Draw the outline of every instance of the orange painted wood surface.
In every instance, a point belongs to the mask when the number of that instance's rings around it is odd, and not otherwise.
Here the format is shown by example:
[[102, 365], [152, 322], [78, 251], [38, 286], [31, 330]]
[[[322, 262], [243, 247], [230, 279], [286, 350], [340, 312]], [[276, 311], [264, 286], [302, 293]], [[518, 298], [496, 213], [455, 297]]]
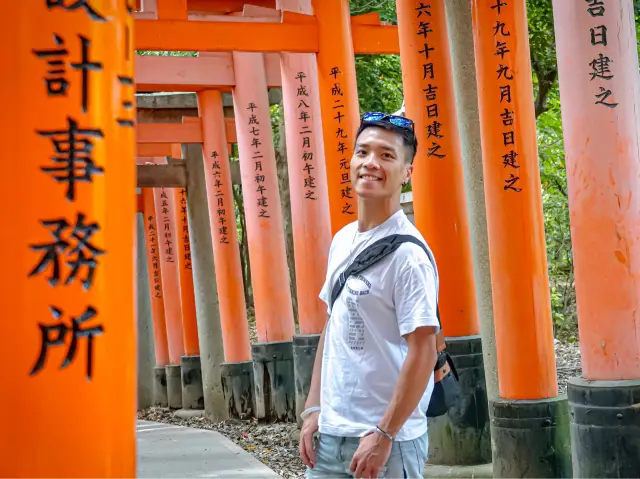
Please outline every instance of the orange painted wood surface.
[[237, 84], [233, 92], [236, 125], [249, 249], [252, 285], [254, 293], [257, 332], [259, 340], [265, 342], [290, 340], [295, 332], [294, 323], [279, 192], [266, 82], [262, 55], [258, 53], [233, 52]]
[[397, 4], [406, 115], [415, 122], [418, 147], [412, 178], [415, 223], [433, 250], [440, 277], [440, 310], [445, 336], [467, 336], [479, 334], [475, 288], [459, 134], [458, 127], [444, 0], [411, 1]]
[[156, 0], [156, 6], [157, 18], [160, 20], [187, 20], [188, 16], [187, 0]]
[[640, 168], [638, 102], [640, 91], [633, 2], [627, 0], [590, 5], [586, 2], [554, 2], [564, 142], [567, 174], [582, 370], [583, 376], [589, 380], [607, 380], [640, 379], [640, 321], [636, 318], [640, 305]]
[[[12, 119], [1, 123], [0, 136], [8, 181], [3, 190], [6, 207], [0, 239], [0, 291], [0, 348], [7, 364], [2, 376], [6, 386], [0, 396], [1, 450], [0, 475], [4, 477], [134, 477], [135, 472], [136, 347], [134, 237], [136, 216], [134, 148], [134, 110], [129, 106], [134, 102], [132, 48], [133, 20], [124, 1], [93, 0], [91, 12], [84, 8], [71, 9], [65, 2], [2, 2], [0, 38], [4, 47], [0, 85], [5, 93], [3, 109]], [[83, 64], [83, 51], [91, 69], [73, 68], [73, 64]]]
[[[136, 125], [136, 138], [138, 145], [143, 144], [157, 144], [155, 145], [182, 143], [202, 143], [203, 139], [202, 134], [202, 128], [200, 119], [195, 117], [183, 117], [183, 123], [141, 123]], [[225, 118], [224, 120], [226, 139], [227, 143], [237, 143], [237, 138], [235, 122], [233, 118]], [[159, 146], [151, 147], [160, 149]], [[166, 151], [170, 150], [170, 145], [167, 150], [161, 150]]]
[[178, 260], [179, 250], [175, 219], [175, 211], [176, 205], [174, 200], [172, 188], [153, 188], [158, 229], [160, 250], [160, 259], [163, 276], [163, 291], [165, 307], [165, 314], [168, 334], [170, 363], [175, 365], [180, 364], [180, 358], [185, 355], [183, 322], [181, 302], [180, 279]]
[[[139, 92], [170, 91], [198, 91], [203, 89], [220, 88], [229, 91], [235, 84], [231, 54], [230, 52], [216, 52], [205, 56], [192, 57], [152, 56], [135, 56], [135, 67], [136, 89]], [[264, 58], [268, 87], [281, 87], [280, 68], [280, 57], [278, 53], [266, 53]]]
[[[318, 53], [321, 43], [321, 27], [332, 31], [333, 12], [337, 11], [332, 3], [339, 0], [319, 0], [315, 9], [317, 21], [305, 23], [240, 22], [175, 21], [137, 19], [135, 46], [136, 50], [169, 51], [195, 51], [218, 52], [230, 51], [263, 52]], [[397, 27], [389, 25], [381, 26], [357, 23], [353, 27], [353, 36], [349, 41], [355, 54], [399, 54]], [[350, 18], [347, 11], [344, 21], [351, 26]], [[328, 6], [318, 10], [324, 2]], [[330, 17], [324, 17], [324, 10]], [[330, 23], [324, 24], [325, 18]]]
[[[244, 6], [248, 3], [247, 0], [217, 0], [213, 1], [209, 0], [187, 0], [188, 8], [190, 12], [209, 12], [222, 13], [241, 12]], [[251, 5], [271, 8], [275, 8], [275, 0], [250, 0]]]
[[292, 221], [300, 334], [320, 334], [327, 320], [326, 306], [318, 297], [325, 279], [328, 256], [331, 239], [331, 222], [329, 210], [327, 176], [323, 141], [320, 103], [319, 99], [316, 60], [314, 54], [294, 54], [282, 53], [283, 94]]
[[312, 3], [319, 27], [318, 32], [320, 51], [317, 55], [317, 61], [324, 145], [332, 235], [349, 223], [357, 219], [357, 197], [352, 187], [349, 168], [356, 132], [360, 122], [354, 55], [351, 37], [351, 28], [348, 0], [316, 0]]
[[171, 156], [172, 152], [171, 143], [136, 143], [136, 157], [160, 157]]
[[223, 338], [225, 361], [232, 363], [237, 362], [249, 361], [251, 356], [246, 307], [240, 256], [238, 242], [230, 166], [224, 128], [222, 127], [223, 113], [221, 92], [215, 90], [198, 92], [198, 101], [199, 113], [202, 119], [204, 170], [206, 184], [219, 306]]
[[160, 262], [160, 247], [158, 237], [158, 231], [153, 194], [153, 190], [148, 188], [143, 188], [141, 195], [143, 202], [143, 212], [145, 224], [145, 240], [148, 268], [150, 292], [156, 366], [165, 366], [169, 364], [168, 338], [167, 333], [162, 282], [162, 274]]
[[[183, 337], [186, 356], [199, 356], [199, 344], [195, 300], [192, 266], [186, 192], [186, 188], [172, 188], [174, 197], [175, 208], [174, 212], [176, 228], [177, 253], [179, 277], [182, 318], [183, 324]], [[171, 158], [182, 158], [181, 144], [173, 144]]]
[[513, 0], [498, 3], [473, 0], [472, 9], [482, 142], [484, 179], [493, 300], [500, 396], [507, 399], [538, 399], [558, 396], [557, 384], [539, 168], [525, 0]]

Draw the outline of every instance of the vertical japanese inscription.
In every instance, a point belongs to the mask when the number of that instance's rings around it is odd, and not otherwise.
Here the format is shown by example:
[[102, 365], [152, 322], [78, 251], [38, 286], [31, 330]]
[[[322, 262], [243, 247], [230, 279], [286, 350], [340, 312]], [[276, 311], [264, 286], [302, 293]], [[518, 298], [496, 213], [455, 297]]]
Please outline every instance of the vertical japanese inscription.
[[441, 141], [445, 136], [445, 132], [442, 124], [439, 120], [438, 87], [430, 82], [435, 81], [437, 73], [431, 55], [436, 49], [434, 46], [429, 44], [429, 40], [430, 34], [434, 33], [433, 28], [439, 28], [429, 21], [432, 15], [431, 10], [432, 7], [431, 2], [420, 2], [415, 11], [417, 22], [416, 34], [418, 38], [417, 47], [416, 51], [420, 58], [422, 63], [422, 80], [423, 92], [425, 96], [425, 104], [427, 120], [426, 125], [426, 132], [424, 132], [427, 148], [427, 156], [439, 159], [445, 159], [446, 153], [443, 149]]
[[333, 102], [332, 108], [335, 113], [333, 117], [335, 127], [336, 151], [342, 156], [339, 160], [340, 182], [341, 186], [342, 214], [353, 215], [355, 213], [349, 200], [353, 199], [353, 191], [351, 186], [350, 169], [350, 156], [348, 144], [349, 140], [349, 136], [343, 127], [342, 121], [345, 117], [343, 112], [345, 107], [344, 102], [344, 94], [338, 77], [343, 74], [337, 66], [331, 68], [329, 75], [333, 78], [332, 94]]
[[216, 189], [215, 198], [216, 196], [216, 208], [215, 213], [218, 219], [219, 244], [229, 244], [228, 236], [229, 236], [228, 230], [226, 208], [222, 187], [223, 187], [219, 155], [217, 151], [213, 151], [211, 155], [213, 159], [212, 166], [212, 175], [214, 179], [214, 185]]
[[[47, 101], [59, 102], [65, 122], [46, 128], [35, 124], [34, 141], [47, 141], [51, 148], [50, 163], [39, 167], [42, 173], [50, 176], [55, 183], [62, 183], [65, 187], [63, 195], [76, 211], [69, 218], [64, 212], [55, 217], [33, 219], [42, 226], [42, 240], [25, 246], [35, 255], [34, 264], [26, 274], [30, 280], [45, 280], [51, 288], [81, 286], [75, 298], [83, 298], [83, 294], [89, 295], [88, 303], [81, 307], [50, 304], [37, 325], [40, 331], [40, 346], [29, 375], [39, 374], [46, 368], [48, 352], [53, 347], [66, 347], [66, 354], [59, 368], [64, 369], [72, 365], [82, 347], [79, 342], [86, 339], [85, 372], [87, 379], [91, 380], [93, 376], [94, 339], [105, 333], [98, 309], [91, 304], [92, 288], [99, 273], [100, 261], [107, 252], [93, 237], [101, 232], [102, 226], [82, 211], [86, 200], [90, 201], [95, 193], [81, 189], [78, 184], [83, 183], [90, 189], [96, 177], [106, 174], [100, 159], [94, 158], [95, 144], [106, 140], [106, 133], [112, 128], [92, 123], [97, 116], [92, 110], [90, 86], [95, 75], [108, 75], [102, 60], [93, 56], [93, 39], [87, 34], [66, 35], [56, 31], [57, 23], [53, 17], [47, 24], [51, 29], [50, 36], [52, 40], [45, 45], [36, 45], [30, 53], [43, 63], [42, 81]], [[44, 9], [44, 15], [86, 15], [89, 21], [98, 24], [89, 30], [112, 27], [112, 20], [97, 9], [90, 0], [38, 0], [37, 8]], [[132, 127], [134, 83], [132, 77], [116, 74], [115, 81], [128, 88], [129, 95], [121, 104], [126, 113], [112, 120], [121, 127]], [[133, 12], [132, 0], [123, 0], [129, 17], [123, 26], [127, 55], [125, 65], [132, 66], [130, 26]], [[65, 103], [80, 113], [64, 112]], [[45, 193], [51, 196], [60, 193], [57, 187]], [[72, 107], [77, 100], [79, 108]]]
[[614, 60], [602, 53], [602, 47], [607, 47], [608, 43], [607, 38], [608, 30], [605, 21], [606, 9], [603, 0], [584, 0], [586, 3], [586, 11], [594, 20], [593, 26], [590, 28], [589, 35], [590, 44], [594, 47], [594, 58], [589, 64], [589, 81], [596, 84], [594, 95], [594, 104], [603, 106], [610, 109], [616, 108], [619, 103], [610, 98], [614, 94], [606, 85], [615, 77], [611, 69]]
[[170, 208], [169, 198], [166, 189], [162, 186], [160, 196], [161, 202], [160, 206], [162, 215], [163, 233], [162, 232], [165, 260], [167, 263], [171, 263], [175, 262], [174, 257], [175, 252], [174, 243], [175, 239], [173, 237], [171, 229], [171, 218], [173, 213]]
[[516, 126], [515, 119], [515, 112], [512, 108], [512, 87], [515, 77], [512, 65], [512, 54], [509, 44], [511, 37], [511, 27], [502, 20], [502, 12], [508, 5], [507, 0], [492, 0], [488, 3], [495, 16], [495, 23], [493, 27], [493, 32], [495, 48], [494, 55], [498, 60], [498, 67], [495, 73], [498, 81], [498, 89], [496, 93], [496, 99], [500, 105], [498, 122], [501, 126], [501, 140], [504, 148], [500, 160], [506, 172], [503, 185], [504, 191], [521, 192], [520, 180], [518, 156], [515, 131]]
[[261, 218], [270, 218], [268, 209], [269, 204], [266, 196], [265, 177], [262, 164], [263, 156], [260, 150], [261, 142], [259, 137], [260, 133], [260, 125], [255, 112], [257, 109], [256, 103], [250, 102], [247, 107], [251, 114], [248, 121], [249, 132], [253, 137], [251, 143], [253, 149], [252, 154], [252, 158], [254, 162], [254, 180], [256, 184], [257, 200], [257, 205], [259, 209], [258, 216]]
[[188, 223], [187, 203], [186, 196], [186, 191], [183, 187], [180, 192], [180, 216], [182, 229], [183, 241], [183, 247], [184, 269], [192, 270], [189, 232]]
[[162, 286], [160, 278], [160, 259], [159, 252], [158, 237], [155, 224], [156, 224], [155, 217], [150, 213], [146, 218], [147, 225], [148, 243], [151, 255], [151, 267], [153, 271], [153, 284], [152, 288], [155, 298], [162, 299]]
[[299, 133], [301, 137], [303, 172], [305, 199], [310, 200], [317, 200], [316, 187], [316, 179], [313, 175], [314, 165], [313, 151], [308, 151], [313, 148], [311, 141], [313, 132], [308, 123], [313, 121], [309, 114], [310, 100], [307, 85], [304, 81], [308, 76], [303, 72], [298, 72], [294, 78], [300, 82], [297, 91], [298, 104], [297, 107], [299, 113], [297, 118], [300, 123], [300, 129]]

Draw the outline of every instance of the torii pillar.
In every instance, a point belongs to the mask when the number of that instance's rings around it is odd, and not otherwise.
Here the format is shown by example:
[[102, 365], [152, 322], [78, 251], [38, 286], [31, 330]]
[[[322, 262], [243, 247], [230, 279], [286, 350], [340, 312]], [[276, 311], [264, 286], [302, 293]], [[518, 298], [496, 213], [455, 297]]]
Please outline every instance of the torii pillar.
[[[282, 86], [291, 206], [300, 334], [293, 337], [293, 352], [296, 395], [296, 418], [301, 421], [300, 414], [305, 408], [305, 403], [309, 390], [319, 338], [327, 319], [326, 307], [319, 297], [325, 277], [329, 250], [331, 242], [331, 222], [329, 208], [327, 180], [322, 121], [318, 89], [317, 60], [315, 54], [281, 53]], [[278, 0], [275, 7], [284, 11], [312, 15], [311, 0]]]
[[5, 198], [14, 204], [3, 213], [0, 258], [3, 270], [0, 281], [0, 349], [7, 360], [2, 382], [11, 388], [0, 396], [0, 419], [2, 423], [0, 476], [8, 477], [135, 477], [136, 344], [134, 262], [136, 200], [134, 156], [134, 126], [133, 43], [121, 40], [133, 36], [132, 2], [96, 1], [89, 3], [51, 2], [3, 2], [0, 40], [5, 47], [0, 87], [9, 94], [3, 99], [8, 112], [20, 112], [0, 130], [5, 159]]
[[569, 200], [582, 371], [582, 376], [570, 380], [568, 385], [574, 477], [599, 478], [637, 477], [640, 473], [640, 323], [637, 316], [640, 305], [640, 87], [634, 8], [632, 0], [573, 2], [553, 1]]
[[558, 395], [541, 193], [525, 0], [472, 0], [473, 26], [481, 127], [488, 233], [493, 296], [500, 397], [489, 404], [492, 423], [493, 469], [494, 477], [529, 477], [550, 478], [571, 477], [571, 455], [568, 428], [569, 417], [566, 399]]
[[256, 416], [261, 419], [294, 420], [294, 383], [292, 338], [295, 331], [280, 202], [268, 99], [266, 76], [262, 53], [232, 52], [236, 83], [233, 93], [234, 106], [249, 249], [251, 274], [254, 296], [257, 331], [259, 342], [252, 345], [256, 408]]
[[407, 0], [397, 4], [398, 21], [406, 116], [414, 121], [418, 146], [412, 177], [415, 223], [433, 250], [441, 279], [440, 308], [443, 331], [447, 338], [447, 349], [455, 362], [460, 364], [461, 399], [447, 414], [431, 420], [429, 426], [429, 463], [441, 465], [475, 465], [491, 463], [490, 431], [475, 289], [458, 124], [456, 113], [448, 31], [445, 12], [445, 0]]

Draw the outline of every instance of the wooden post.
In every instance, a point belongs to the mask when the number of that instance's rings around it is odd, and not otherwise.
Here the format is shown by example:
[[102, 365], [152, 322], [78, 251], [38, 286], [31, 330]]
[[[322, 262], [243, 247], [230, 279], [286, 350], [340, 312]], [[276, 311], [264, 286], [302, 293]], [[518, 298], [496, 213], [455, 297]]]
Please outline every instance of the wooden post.
[[[327, 319], [326, 307], [318, 296], [325, 279], [329, 247], [331, 243], [331, 221], [329, 209], [327, 177], [317, 71], [317, 60], [315, 54], [281, 53], [282, 84], [288, 171], [291, 202], [299, 326], [300, 334], [293, 337], [293, 349], [296, 395], [296, 416], [299, 422], [309, 390], [318, 341]], [[280, 10], [312, 15], [311, 0], [279, 0], [276, 5]]]
[[266, 342], [291, 340], [294, 332], [294, 324], [282, 224], [282, 219], [270, 118], [263, 58], [262, 54], [233, 52], [236, 83], [233, 94], [242, 183], [244, 196], [251, 267], [251, 275], [254, 292], [257, 330], [259, 341]]
[[330, 211], [332, 235], [349, 223], [357, 220], [357, 197], [352, 188], [349, 167], [356, 132], [359, 125], [359, 110], [353, 44], [351, 33], [351, 20], [348, 0], [312, 0], [313, 11], [317, 20], [319, 49], [317, 59], [320, 98]]
[[233, 417], [242, 418], [251, 416], [255, 411], [253, 375], [245, 298], [236, 224], [236, 220], [229, 159], [229, 152], [225, 134], [223, 109], [221, 92], [216, 90], [198, 91], [198, 105], [202, 123], [203, 143], [202, 150], [211, 235], [216, 278], [225, 362], [221, 367], [224, 395], [228, 414]]
[[224, 361], [224, 347], [222, 336], [215, 269], [212, 247], [204, 165], [201, 145], [183, 145], [183, 156], [187, 170], [187, 206], [192, 262], [200, 354], [202, 363], [202, 376], [205, 414], [216, 421], [225, 420], [228, 416], [221, 379], [221, 365]]
[[491, 462], [489, 425], [476, 300], [462, 164], [445, 9], [445, 0], [411, 1], [398, 2], [397, 9], [406, 116], [414, 121], [419, 145], [412, 174], [414, 215], [416, 225], [434, 252], [440, 278], [440, 312], [444, 332], [447, 337], [449, 351], [455, 361], [464, 355], [467, 366], [461, 372], [462, 393], [464, 397], [448, 415], [433, 420], [430, 425], [430, 462], [434, 464], [482, 464]]
[[136, 239], [135, 244], [136, 264], [135, 281], [136, 287], [137, 345], [137, 403], [138, 411], [146, 409], [153, 404], [155, 354], [151, 308], [150, 285], [148, 274], [149, 269], [146, 255], [145, 238], [146, 237], [144, 216], [142, 212], [136, 214]]
[[[496, 450], [493, 465], [495, 477], [530, 475], [538, 477], [571, 477], [571, 455], [568, 437], [568, 413], [565, 401], [558, 397], [541, 194], [525, 0], [473, 0], [473, 21], [482, 141], [488, 232], [493, 290], [496, 342], [501, 399], [490, 402], [491, 413], [495, 426], [492, 439]], [[537, 421], [514, 423], [512, 418], [526, 416]]]
[[154, 386], [153, 399], [154, 405], [164, 407], [168, 406], [166, 378], [166, 367], [169, 363], [169, 352], [162, 279], [162, 272], [160, 264], [160, 251], [157, 222], [152, 189], [142, 187], [143, 207], [143, 214], [145, 222], [145, 236], [151, 303], [156, 364], [154, 370]]
[[277, 176], [263, 57], [260, 53], [233, 52], [236, 86], [233, 91], [234, 106], [249, 249], [251, 277], [253, 287], [257, 330], [259, 343], [252, 345], [252, 355], [254, 362], [256, 417], [274, 420], [292, 419], [295, 414], [292, 338], [295, 331]]
[[630, 0], [614, 2], [554, 2], [561, 102], [571, 225], [582, 370], [582, 377], [571, 380], [567, 389], [572, 413], [573, 466], [576, 477], [632, 477], [640, 472], [640, 431], [638, 427], [637, 403], [640, 392], [640, 323], [636, 317], [640, 305], [640, 284], [637, 279], [640, 262], [640, 188], [639, 116], [640, 80], [638, 76], [634, 3]]
[[213, 246], [217, 287], [220, 306], [220, 317], [222, 325], [225, 361], [231, 363], [247, 361], [251, 360], [246, 308], [238, 243], [229, 157], [226, 147], [222, 101], [221, 92], [216, 90], [206, 90], [198, 93], [198, 104], [203, 133], [203, 151], [211, 235]]
[[8, 179], [3, 192], [15, 206], [4, 211], [0, 258], [2, 264], [0, 314], [0, 346], [7, 361], [2, 380], [8, 387], [0, 397], [0, 416], [4, 433], [0, 435], [0, 449], [5, 459], [0, 465], [0, 475], [7, 477], [134, 477], [135, 467], [136, 350], [134, 263], [135, 217], [134, 115], [132, 6], [127, 2], [95, 1], [72, 8], [70, 2], [5, 2], [2, 13], [0, 41], [9, 48], [3, 49], [3, 73], [0, 77], [6, 111], [15, 113], [13, 120], [3, 122], [0, 137], [7, 160], [3, 165]]

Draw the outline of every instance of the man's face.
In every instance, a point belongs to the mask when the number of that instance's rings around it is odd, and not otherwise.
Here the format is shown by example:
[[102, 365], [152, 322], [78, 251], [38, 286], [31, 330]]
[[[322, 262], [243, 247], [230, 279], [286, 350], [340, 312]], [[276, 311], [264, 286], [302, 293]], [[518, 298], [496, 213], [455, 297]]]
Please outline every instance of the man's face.
[[404, 146], [403, 139], [400, 134], [377, 127], [367, 127], [360, 135], [356, 143], [350, 167], [351, 181], [358, 196], [365, 198], [376, 199], [394, 196], [401, 188], [403, 183], [410, 178], [412, 167], [405, 160], [408, 153]]

